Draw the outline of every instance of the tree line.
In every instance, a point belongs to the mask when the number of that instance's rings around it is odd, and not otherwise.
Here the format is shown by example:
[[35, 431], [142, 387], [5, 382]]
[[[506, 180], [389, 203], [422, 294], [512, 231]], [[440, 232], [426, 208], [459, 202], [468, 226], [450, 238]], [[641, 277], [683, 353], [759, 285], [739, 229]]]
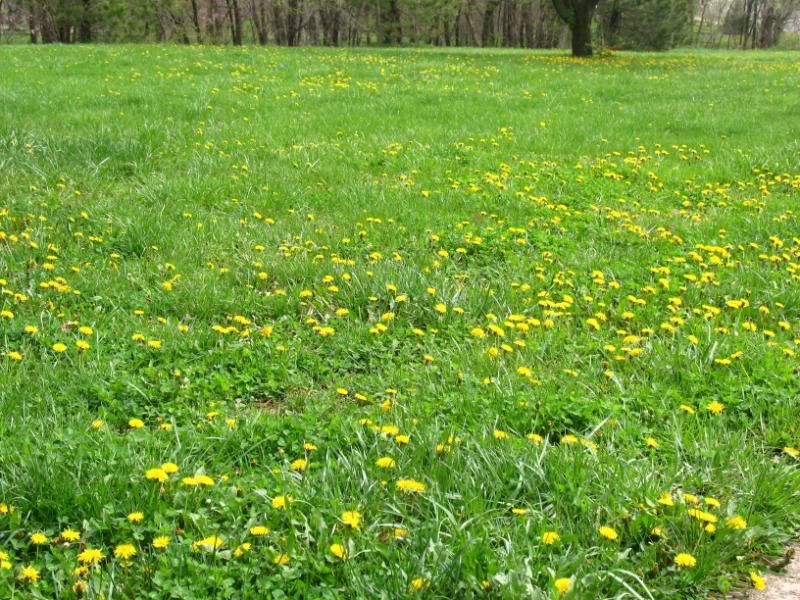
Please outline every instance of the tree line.
[[798, 19], [800, 0], [0, 0], [0, 35], [25, 35], [33, 43], [72, 43], [142, 41], [177, 42], [186, 44], [375, 46], [412, 45], [545, 48], [571, 46], [574, 56], [591, 56], [594, 47], [659, 50], [687, 44], [749, 48], [764, 48], [776, 45], [783, 31]]

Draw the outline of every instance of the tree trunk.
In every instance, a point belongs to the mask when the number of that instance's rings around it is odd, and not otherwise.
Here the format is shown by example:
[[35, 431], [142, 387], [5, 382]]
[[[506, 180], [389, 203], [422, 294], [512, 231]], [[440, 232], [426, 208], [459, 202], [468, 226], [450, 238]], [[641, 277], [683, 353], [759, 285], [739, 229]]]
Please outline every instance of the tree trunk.
[[574, 24], [572, 28], [572, 55], [576, 57], [591, 57], [593, 53], [591, 37], [591, 31], [592, 11], [585, 8], [582, 2], [580, 10], [576, 7], [574, 18]]
[[197, 0], [191, 0], [192, 16], [193, 24], [195, 29], [196, 35], [196, 39], [197, 43], [202, 43], [202, 38]]

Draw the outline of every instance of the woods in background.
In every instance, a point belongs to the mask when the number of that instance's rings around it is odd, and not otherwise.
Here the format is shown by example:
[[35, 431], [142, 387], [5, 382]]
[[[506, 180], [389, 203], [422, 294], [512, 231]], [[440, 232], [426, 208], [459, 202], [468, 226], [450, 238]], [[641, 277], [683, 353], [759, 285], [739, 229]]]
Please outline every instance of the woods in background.
[[549, 48], [572, 45], [574, 55], [590, 55], [594, 44], [616, 48], [661, 50], [684, 44], [768, 49], [778, 43], [781, 33], [794, 25], [800, 7], [800, 0], [599, 0], [544, 0], [0, 0], [0, 34], [23, 33], [34, 43], [55, 43], [148, 41], [225, 44], [327, 45], [334, 46], [409, 45]]

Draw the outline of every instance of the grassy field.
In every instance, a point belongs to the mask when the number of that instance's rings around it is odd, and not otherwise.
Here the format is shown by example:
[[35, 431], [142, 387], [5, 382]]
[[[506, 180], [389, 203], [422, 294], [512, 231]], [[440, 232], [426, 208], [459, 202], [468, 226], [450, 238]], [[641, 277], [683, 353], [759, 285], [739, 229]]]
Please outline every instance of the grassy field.
[[0, 47], [0, 598], [697, 598], [760, 585], [800, 527], [800, 224], [800, 64], [796, 55], [777, 53], [620, 54], [583, 63], [556, 53], [496, 51], [249, 49], [113, 47]]

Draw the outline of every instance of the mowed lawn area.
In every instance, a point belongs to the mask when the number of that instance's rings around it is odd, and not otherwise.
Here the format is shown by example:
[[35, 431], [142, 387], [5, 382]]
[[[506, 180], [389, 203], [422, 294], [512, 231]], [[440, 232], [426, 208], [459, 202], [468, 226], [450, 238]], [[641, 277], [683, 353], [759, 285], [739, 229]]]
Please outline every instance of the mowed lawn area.
[[155, 46], [0, 47], [0, 598], [704, 598], [760, 586], [800, 528], [800, 61], [793, 54], [775, 52], [616, 54], [582, 62], [554, 52], [451, 50], [233, 49]]

